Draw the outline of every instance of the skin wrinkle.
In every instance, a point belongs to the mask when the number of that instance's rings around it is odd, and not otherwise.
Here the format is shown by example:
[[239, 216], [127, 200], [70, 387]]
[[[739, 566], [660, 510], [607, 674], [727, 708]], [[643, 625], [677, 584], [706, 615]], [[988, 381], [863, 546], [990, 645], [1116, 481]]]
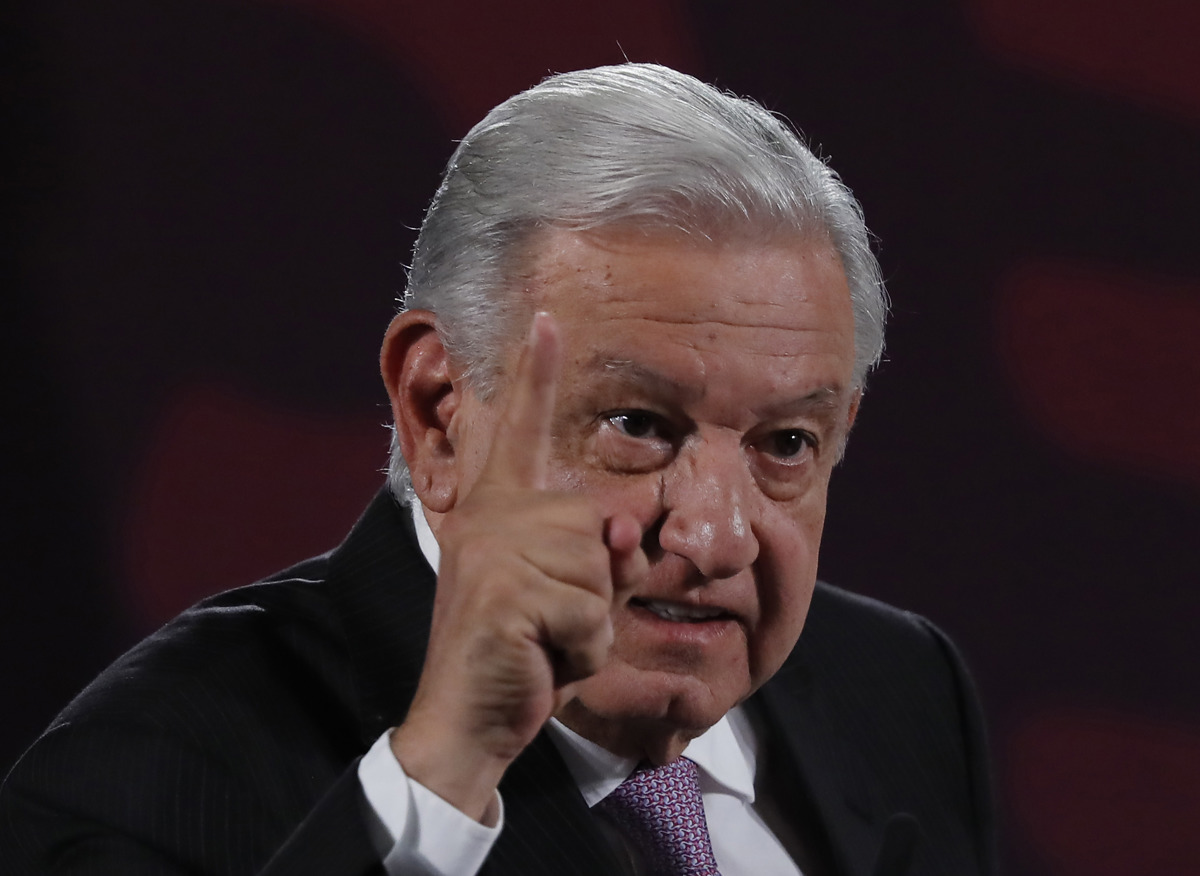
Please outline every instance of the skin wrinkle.
[[[624, 380], [632, 385], [645, 384], [655, 385], [664, 395], [672, 395], [677, 399], [702, 400], [706, 393], [706, 387], [703, 383], [698, 387], [692, 387], [663, 375], [648, 367], [632, 360], [615, 358], [599, 350], [583, 367], [587, 370], [602, 370], [614, 376], [615, 380]], [[785, 417], [791, 414], [801, 414], [809, 410], [836, 411], [842, 398], [842, 390], [834, 386], [821, 386], [794, 401], [780, 406], [777, 414]], [[794, 362], [795, 357], [782, 352], [774, 355]], [[761, 415], [769, 413], [762, 410]]]
[[[653, 322], [660, 325], [687, 327], [710, 325], [718, 327], [737, 329], [757, 329], [767, 331], [777, 331], [782, 333], [796, 331], [809, 331], [820, 334], [820, 329], [807, 329], [800, 327], [793, 328], [780, 326], [777, 320], [768, 320], [760, 322], [737, 318], [723, 319], [707, 318], [697, 315], [693, 320], [680, 315], [673, 315], [669, 320], [651, 316], [643, 317], [634, 314], [623, 316], [627, 319], [636, 319]], [[788, 305], [777, 305], [782, 308]], [[603, 305], [597, 309], [602, 309]]]

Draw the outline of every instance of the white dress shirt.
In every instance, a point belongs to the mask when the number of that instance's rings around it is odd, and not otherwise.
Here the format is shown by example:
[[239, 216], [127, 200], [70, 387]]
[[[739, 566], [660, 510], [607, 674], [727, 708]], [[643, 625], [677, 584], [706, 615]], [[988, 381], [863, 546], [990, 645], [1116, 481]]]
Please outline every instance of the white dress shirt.
[[[502, 800], [497, 825], [481, 825], [405, 774], [389, 747], [389, 732], [380, 737], [360, 762], [358, 776], [373, 813], [372, 835], [389, 876], [475, 876], [503, 827]], [[758, 741], [749, 717], [737, 706], [719, 722], [688, 745], [683, 754], [698, 764], [703, 802], [714, 853], [722, 876], [801, 876], [800, 871], [754, 808]], [[615, 755], [577, 734], [553, 718], [547, 727], [589, 807], [594, 806], [630, 775], [637, 763]], [[419, 546], [433, 569], [437, 570], [441, 552], [418, 503], [413, 502], [413, 515]]]
[[[755, 810], [755, 778], [758, 744], [748, 718], [740, 707], [736, 707], [715, 725], [689, 743], [683, 754], [697, 764], [705, 814], [715, 857], [722, 876], [800, 876], [800, 871]], [[571, 730], [556, 719], [550, 719], [548, 729], [589, 807], [596, 805], [623, 782], [637, 766], [636, 761], [615, 755]]]

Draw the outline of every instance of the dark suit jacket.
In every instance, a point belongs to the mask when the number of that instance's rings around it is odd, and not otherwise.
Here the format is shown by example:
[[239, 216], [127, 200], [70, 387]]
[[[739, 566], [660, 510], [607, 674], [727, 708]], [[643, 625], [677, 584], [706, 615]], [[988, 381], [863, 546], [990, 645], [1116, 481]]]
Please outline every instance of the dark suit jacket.
[[[381, 492], [340, 548], [256, 585], [220, 595], [191, 609], [122, 657], [72, 702], [11, 772], [0, 794], [0, 872], [7, 874], [311, 874], [319, 876], [383, 873], [367, 833], [356, 761], [382, 732], [401, 721], [414, 692], [425, 652], [435, 581], [415, 542], [408, 510]], [[981, 725], [971, 688], [950, 643], [926, 621], [820, 584], [801, 641], [783, 669], [751, 701], [770, 735], [769, 774], [804, 837], [817, 869], [854, 876], [869, 876], [880, 852], [904, 873], [955, 876], [992, 872], [992, 817]], [[591, 817], [555, 747], [543, 732], [512, 766], [501, 784], [507, 823], [482, 872], [489, 875], [619, 874], [623, 867]]]

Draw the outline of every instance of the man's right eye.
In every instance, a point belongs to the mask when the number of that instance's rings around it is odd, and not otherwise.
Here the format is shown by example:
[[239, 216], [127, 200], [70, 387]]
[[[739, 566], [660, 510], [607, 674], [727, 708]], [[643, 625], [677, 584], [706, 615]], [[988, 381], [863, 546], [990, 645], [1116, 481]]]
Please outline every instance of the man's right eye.
[[673, 430], [671, 421], [661, 414], [641, 409], [622, 409], [605, 412], [596, 420], [600, 426], [595, 447], [598, 457], [609, 470], [622, 473], [642, 473], [657, 470], [670, 461], [675, 450], [675, 439], [678, 433]]
[[659, 437], [662, 431], [660, 418], [656, 415], [646, 411], [636, 410], [614, 412], [605, 416], [621, 433], [633, 438]]

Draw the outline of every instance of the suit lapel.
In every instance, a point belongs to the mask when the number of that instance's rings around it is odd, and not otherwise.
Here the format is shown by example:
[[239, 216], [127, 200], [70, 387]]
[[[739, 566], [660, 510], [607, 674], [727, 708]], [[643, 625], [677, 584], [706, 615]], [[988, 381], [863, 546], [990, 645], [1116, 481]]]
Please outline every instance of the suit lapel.
[[505, 806], [505, 826], [480, 876], [531, 876], [536, 873], [551, 876], [568, 873], [584, 876], [615, 876], [625, 871], [620, 860], [601, 832], [566, 765], [546, 732], [542, 732], [509, 768], [500, 787]]
[[401, 723], [411, 702], [424, 662], [437, 579], [418, 548], [409, 508], [396, 502], [386, 489], [381, 490], [340, 547], [331, 555], [329, 579], [333, 598], [345, 632], [346, 647], [353, 665], [361, 740], [365, 751], [384, 730]]
[[768, 724], [774, 748], [790, 760], [802, 786], [798, 791], [805, 794], [829, 844], [834, 866], [839, 876], [870, 876], [880, 847], [883, 830], [882, 805], [874, 791], [874, 782], [859, 754], [847, 745], [839, 731], [839, 716], [831, 713], [817, 690], [799, 647], [786, 664], [762, 689], [756, 697]]

